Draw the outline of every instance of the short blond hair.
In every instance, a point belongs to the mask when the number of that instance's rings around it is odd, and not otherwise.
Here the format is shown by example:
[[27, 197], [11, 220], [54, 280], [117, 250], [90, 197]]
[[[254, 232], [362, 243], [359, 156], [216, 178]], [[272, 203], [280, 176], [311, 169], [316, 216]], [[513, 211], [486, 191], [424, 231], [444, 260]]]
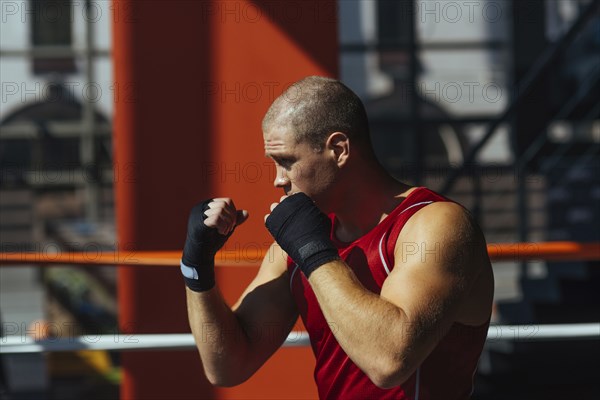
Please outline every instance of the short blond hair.
[[322, 150], [328, 136], [332, 133], [337, 131], [345, 133], [352, 140], [370, 146], [369, 129], [367, 116], [363, 103], [357, 95], [340, 81], [330, 78], [318, 76], [309, 76], [293, 84], [280, 95], [271, 105], [262, 122], [262, 128], [265, 133], [274, 126], [284, 124], [291, 127], [297, 142], [307, 141], [315, 150]]

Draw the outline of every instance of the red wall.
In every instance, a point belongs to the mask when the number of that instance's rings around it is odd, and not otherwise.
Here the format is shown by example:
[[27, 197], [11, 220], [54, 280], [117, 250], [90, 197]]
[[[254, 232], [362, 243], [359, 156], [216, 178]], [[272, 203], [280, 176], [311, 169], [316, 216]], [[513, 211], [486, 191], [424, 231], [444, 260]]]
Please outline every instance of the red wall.
[[[291, 83], [306, 75], [337, 75], [337, 30], [335, 1], [197, 1], [148, 1], [114, 0], [113, 57], [117, 93], [114, 127], [115, 180], [118, 240], [121, 250], [175, 250], [183, 247], [187, 214], [192, 205], [207, 197], [231, 196], [238, 206], [250, 210], [250, 219], [231, 237], [226, 249], [252, 257], [271, 240], [262, 222], [270, 203], [281, 196], [272, 186], [273, 169], [264, 155], [260, 122], [271, 101]], [[197, 352], [131, 352], [122, 354], [124, 373], [122, 399], [162, 399], [205, 398], [248, 399], [316, 398], [312, 374], [314, 362], [310, 348], [282, 349], [248, 382], [231, 389], [213, 389], [203, 377]], [[125, 333], [188, 333], [183, 283], [178, 271], [172, 268], [148, 269], [119, 267], [120, 328]], [[234, 264], [218, 269], [218, 282], [228, 301], [234, 302], [257, 269]]]

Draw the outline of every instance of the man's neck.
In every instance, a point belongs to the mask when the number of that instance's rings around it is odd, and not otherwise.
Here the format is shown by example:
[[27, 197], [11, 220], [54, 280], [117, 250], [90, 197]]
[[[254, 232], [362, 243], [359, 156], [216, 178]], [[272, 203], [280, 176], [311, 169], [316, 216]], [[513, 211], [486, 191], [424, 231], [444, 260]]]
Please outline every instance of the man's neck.
[[392, 178], [382, 167], [376, 166], [371, 173], [362, 172], [352, 175], [351, 182], [346, 182], [345, 187], [350, 188], [342, 194], [333, 211], [337, 217], [336, 236], [339, 240], [346, 242], [352, 241], [364, 235], [378, 224], [412, 191], [411, 187]]

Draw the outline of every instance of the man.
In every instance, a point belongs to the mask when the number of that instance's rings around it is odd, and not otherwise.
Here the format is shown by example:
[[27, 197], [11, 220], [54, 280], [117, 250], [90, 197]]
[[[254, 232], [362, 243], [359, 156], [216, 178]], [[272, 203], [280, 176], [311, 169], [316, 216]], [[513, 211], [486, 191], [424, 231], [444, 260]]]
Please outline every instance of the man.
[[[231, 198], [216, 198], [200, 204], [191, 211], [181, 268], [186, 281], [189, 319], [207, 377], [215, 385], [231, 386], [245, 381], [280, 347], [299, 315], [303, 318], [316, 358], [315, 377], [320, 397], [335, 399], [467, 399], [472, 391], [472, 380], [488, 329], [493, 295], [493, 277], [483, 235], [465, 208], [421, 187], [411, 187], [392, 178], [377, 161], [370, 143], [367, 118], [360, 99], [339, 81], [321, 77], [308, 77], [296, 83], [274, 101], [262, 122], [266, 155], [274, 160], [277, 171], [275, 186], [283, 189], [285, 196], [271, 206], [271, 213], [264, 220], [275, 241], [254, 280], [231, 309], [226, 304], [214, 283], [214, 255], [240, 223], [249, 218], [246, 210], [238, 210]], [[281, 328], [268, 334], [252, 334], [258, 329], [275, 325]], [[201, 331], [211, 325], [210, 341]]]

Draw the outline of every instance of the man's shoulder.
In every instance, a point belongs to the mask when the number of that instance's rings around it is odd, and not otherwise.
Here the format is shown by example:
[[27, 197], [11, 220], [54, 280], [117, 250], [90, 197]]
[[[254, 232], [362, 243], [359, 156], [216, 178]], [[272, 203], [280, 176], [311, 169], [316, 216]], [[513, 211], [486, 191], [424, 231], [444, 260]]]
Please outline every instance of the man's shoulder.
[[429, 238], [438, 240], [442, 240], [446, 238], [450, 240], [455, 240], [461, 237], [470, 237], [480, 231], [478, 224], [467, 209], [458, 203], [451, 201], [434, 201], [415, 212], [406, 223], [402, 230], [400, 236], [414, 239], [421, 238]]

